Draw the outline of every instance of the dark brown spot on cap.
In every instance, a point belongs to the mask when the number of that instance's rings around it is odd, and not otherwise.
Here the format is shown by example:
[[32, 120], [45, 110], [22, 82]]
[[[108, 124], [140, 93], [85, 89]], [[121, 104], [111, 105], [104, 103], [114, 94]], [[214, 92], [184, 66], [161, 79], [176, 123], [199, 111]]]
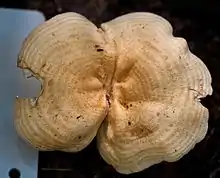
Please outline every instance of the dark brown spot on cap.
[[99, 48], [98, 47], [97, 52], [101, 52], [105, 50], [101, 48]]
[[95, 47], [97, 52], [101, 52], [105, 50], [101, 48], [99, 44], [98, 46], [96, 43]]
[[82, 118], [82, 116], [80, 115], [75, 118], [78, 119]]
[[46, 65], [46, 64], [45, 62], [42, 66], [43, 69]]
[[50, 79], [48, 82], [48, 86], [54, 85], [52, 84], [54, 83], [53, 79]]

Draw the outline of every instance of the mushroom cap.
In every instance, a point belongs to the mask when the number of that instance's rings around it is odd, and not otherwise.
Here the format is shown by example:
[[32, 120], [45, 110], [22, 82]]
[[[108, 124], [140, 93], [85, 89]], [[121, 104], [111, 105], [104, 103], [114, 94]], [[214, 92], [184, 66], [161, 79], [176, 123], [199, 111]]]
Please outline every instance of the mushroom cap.
[[16, 98], [16, 114], [15, 125], [21, 137], [28, 141], [38, 149], [45, 150], [80, 151], [88, 145], [96, 135], [98, 129], [107, 113], [108, 106], [105, 97], [105, 91], [102, 83], [108, 82], [110, 76], [113, 68], [114, 60], [103, 53], [97, 52], [98, 48], [102, 49], [103, 43], [103, 38], [101, 33], [99, 33], [97, 27], [81, 15], [74, 13], [68, 13], [54, 17], [42, 24], [31, 32], [24, 42], [18, 58], [18, 67], [31, 71], [34, 77], [40, 80], [42, 85], [42, 89], [39, 96], [35, 99], [31, 98]]
[[72, 12], [58, 15], [47, 21], [32, 32], [25, 41], [19, 55], [18, 67], [31, 70], [34, 76], [42, 82], [42, 90], [38, 98], [34, 102], [30, 99], [16, 99], [16, 107], [15, 126], [20, 136], [34, 146], [42, 150], [58, 150], [75, 152], [85, 148], [97, 134], [97, 146], [101, 155], [106, 162], [114, 167], [118, 172], [126, 174], [141, 171], [155, 164], [165, 161], [170, 162], [177, 161], [190, 151], [194, 146], [204, 138], [207, 132], [209, 112], [200, 102], [200, 98], [212, 94], [211, 79], [210, 73], [204, 63], [189, 50], [187, 43], [184, 39], [172, 36], [172, 28], [169, 22], [156, 14], [137, 12], [124, 15], [102, 24], [100, 28], [96, 27], [83, 16]]

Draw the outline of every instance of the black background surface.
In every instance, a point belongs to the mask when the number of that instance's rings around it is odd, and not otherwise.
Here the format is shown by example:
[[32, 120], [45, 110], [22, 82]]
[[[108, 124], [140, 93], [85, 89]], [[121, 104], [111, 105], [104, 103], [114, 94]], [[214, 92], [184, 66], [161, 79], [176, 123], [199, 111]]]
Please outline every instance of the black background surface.
[[118, 173], [110, 166], [103, 161], [96, 149], [95, 141], [87, 148], [81, 152], [76, 154], [70, 154], [58, 152], [40, 152], [39, 157], [39, 178], [125, 178], [123, 177], [133, 178], [220, 178], [220, 77], [220, 10], [220, 2], [207, 0], [194, 0], [190, 1], [182, 0], [103, 0], [40, 0], [12, 1], [9, 0], [5, 1], [0, 1], [0, 6], [3, 7], [29, 9], [35, 9], [43, 12], [47, 20], [57, 14], [68, 11], [73, 11], [81, 13], [98, 25], [120, 15], [136, 11], [144, 11], [153, 12], [164, 17], [171, 22], [174, 29], [174, 35], [184, 37], [187, 41], [192, 52], [202, 59], [210, 71], [213, 79], [212, 85], [214, 90], [213, 95], [201, 101], [210, 110], [209, 128], [208, 133], [203, 141], [196, 145], [196, 147], [180, 160], [174, 163], [163, 163], [153, 166], [142, 172], [130, 175], [122, 175]]

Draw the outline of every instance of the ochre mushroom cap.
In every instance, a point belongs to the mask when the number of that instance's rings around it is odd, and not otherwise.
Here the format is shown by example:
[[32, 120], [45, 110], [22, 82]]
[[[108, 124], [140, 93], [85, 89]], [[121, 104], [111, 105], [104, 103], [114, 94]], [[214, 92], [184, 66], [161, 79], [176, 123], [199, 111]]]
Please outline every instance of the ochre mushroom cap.
[[42, 90], [39, 97], [35, 100], [19, 98], [16, 101], [16, 115], [15, 126], [22, 137], [41, 150], [49, 150], [78, 151], [86, 147], [96, 135], [98, 129], [106, 115], [108, 107], [105, 95], [105, 90], [102, 83], [108, 82], [110, 76], [113, 69], [114, 60], [103, 53], [97, 52], [97, 48], [103, 46], [103, 38], [101, 34], [95, 26], [85, 18], [80, 15], [73, 13], [67, 13], [56, 17], [44, 23], [35, 29], [26, 39], [19, 55], [18, 63], [18, 67], [30, 70], [36, 78], [40, 80], [42, 84]]
[[20, 136], [35, 147], [41, 150], [59, 150], [73, 152], [79, 151], [86, 147], [97, 134], [97, 146], [101, 155], [106, 162], [114, 167], [118, 172], [126, 174], [141, 171], [153, 165], [164, 161], [171, 162], [176, 161], [186, 154], [199, 142], [204, 138], [207, 132], [209, 112], [200, 102], [200, 98], [212, 94], [211, 79], [210, 73], [204, 63], [197, 57], [191, 53], [185, 40], [172, 36], [172, 28], [169, 22], [157, 15], [150, 13], [132, 13], [121, 16], [103, 24], [98, 28], [81, 15], [71, 12], [55, 16], [35, 29], [26, 39], [19, 54], [18, 67], [30, 70], [36, 78], [42, 82], [42, 90], [39, 96], [35, 100], [16, 98], [16, 107], [15, 126]]

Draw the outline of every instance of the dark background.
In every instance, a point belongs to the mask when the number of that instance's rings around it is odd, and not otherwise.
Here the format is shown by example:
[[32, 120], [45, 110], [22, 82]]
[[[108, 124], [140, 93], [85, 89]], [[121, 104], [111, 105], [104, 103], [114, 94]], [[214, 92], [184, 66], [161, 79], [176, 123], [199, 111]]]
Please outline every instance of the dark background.
[[39, 157], [39, 178], [130, 178], [220, 178], [220, 78], [220, 22], [220, 2], [208, 0], [193, 0], [189, 1], [183, 0], [38, 0], [14, 1], [9, 0], [0, 2], [0, 6], [3, 7], [29, 9], [35, 9], [43, 12], [47, 20], [57, 14], [69, 11], [74, 11], [82, 14], [98, 25], [102, 22], [106, 21], [123, 14], [136, 11], [144, 11], [153, 12], [164, 17], [170, 21], [174, 29], [174, 35], [184, 37], [187, 41], [192, 52], [202, 59], [210, 71], [213, 79], [212, 85], [214, 90], [213, 95], [201, 101], [210, 111], [209, 129], [207, 135], [203, 141], [196, 145], [194, 149], [180, 160], [174, 163], [163, 163], [153, 166], [142, 172], [130, 175], [122, 175], [118, 173], [110, 166], [105, 163], [101, 158], [95, 147], [95, 141], [87, 148], [81, 152], [76, 154], [71, 154], [56, 152], [40, 152]]

